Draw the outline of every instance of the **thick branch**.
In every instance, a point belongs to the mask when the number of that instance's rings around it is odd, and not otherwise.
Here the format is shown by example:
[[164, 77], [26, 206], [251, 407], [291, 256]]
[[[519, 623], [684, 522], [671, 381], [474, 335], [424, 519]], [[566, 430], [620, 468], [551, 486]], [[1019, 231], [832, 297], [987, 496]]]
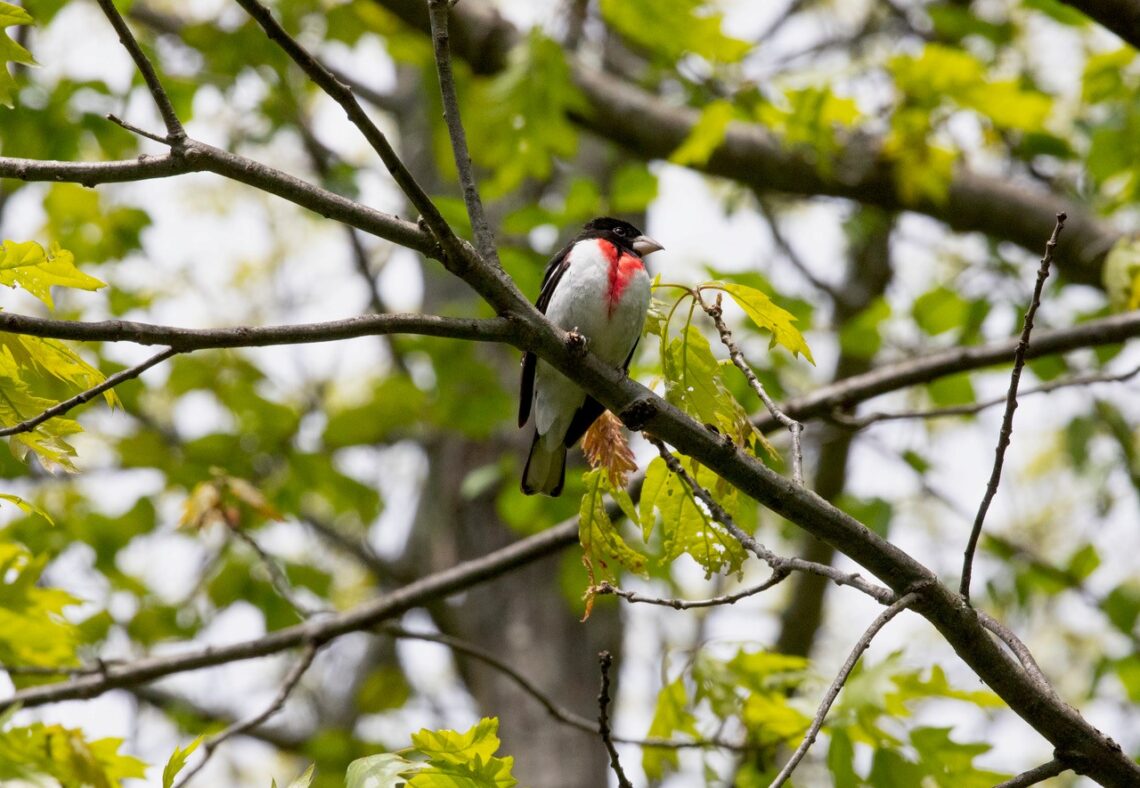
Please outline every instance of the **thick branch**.
[[[979, 231], [1034, 250], [1052, 226], [1057, 212], [1069, 214], [1065, 238], [1058, 250], [1058, 267], [1070, 281], [1099, 285], [1103, 257], [1120, 236], [1086, 210], [1057, 196], [1004, 180], [960, 171], [953, 177], [944, 200], [902, 195], [889, 162], [881, 155], [877, 143], [854, 139], [836, 153], [832, 166], [822, 169], [810, 154], [784, 147], [758, 124], [733, 123], [729, 128], [724, 142], [700, 168], [707, 173], [737, 181], [758, 190], [808, 196], [824, 195], [842, 197], [894, 211], [911, 210], [942, 220], [957, 231]], [[686, 139], [700, 115], [699, 109], [676, 106], [616, 77], [571, 61], [573, 75], [590, 108], [572, 120], [603, 137], [624, 146], [643, 159], [666, 158]], [[470, 63], [476, 73], [495, 73], [505, 68], [509, 49], [521, 39], [518, 30], [486, 4], [467, 0], [452, 10], [452, 52]], [[426, 35], [430, 29], [424, 0], [374, 0]], [[1099, 0], [1112, 6], [1125, 1]]]

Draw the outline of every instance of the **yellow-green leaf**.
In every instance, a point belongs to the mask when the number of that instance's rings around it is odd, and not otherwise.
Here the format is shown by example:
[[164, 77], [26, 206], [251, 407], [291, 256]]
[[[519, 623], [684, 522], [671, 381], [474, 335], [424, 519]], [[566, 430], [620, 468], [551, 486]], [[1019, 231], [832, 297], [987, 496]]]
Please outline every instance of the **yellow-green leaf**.
[[[744, 547], [721, 526], [708, 515], [704, 506], [697, 501], [692, 490], [687, 483], [664, 468], [664, 461], [658, 458], [651, 463], [642, 491], [641, 508], [643, 528], [647, 530], [653, 521], [648, 515], [654, 507], [660, 512], [664, 553], [662, 561], [671, 562], [683, 554], [688, 554], [705, 570], [707, 576], [720, 572], [731, 573], [738, 572], [746, 556]], [[688, 472], [732, 517], [737, 509], [738, 492], [711, 471], [690, 459]]]
[[19, 242], [7, 240], [0, 244], [0, 284], [21, 287], [51, 308], [55, 308], [51, 296], [51, 286], [63, 286], [91, 291], [104, 287], [105, 283], [80, 271], [75, 267], [73, 254], [53, 243], [46, 252], [36, 241]]
[[184, 767], [189, 756], [195, 751], [205, 738], [204, 734], [195, 739], [185, 747], [176, 747], [165, 766], [163, 772], [163, 788], [169, 788], [173, 785], [174, 779], [177, 775]]
[[27, 514], [35, 514], [40, 516], [47, 520], [49, 524], [55, 525], [54, 521], [48, 513], [38, 506], [17, 495], [0, 493], [0, 500], [7, 501], [15, 505]]
[[35, 61], [30, 52], [17, 42], [10, 38], [5, 30], [8, 26], [34, 24], [34, 19], [21, 7], [5, 2], [0, 2], [0, 104], [10, 108], [13, 106], [13, 92], [16, 87], [15, 81], [8, 69], [7, 63], [11, 62], [34, 66]]
[[[646, 557], [628, 545], [622, 537], [606, 511], [604, 496], [610, 489], [603, 469], [594, 469], [583, 475], [585, 492], [581, 501], [579, 513], [579, 538], [583, 551], [583, 559], [591, 576], [591, 586], [603, 580], [616, 581], [618, 568], [623, 568], [638, 574], [645, 574]], [[632, 500], [625, 503], [632, 509]]]
[[796, 318], [789, 312], [778, 306], [762, 291], [739, 283], [721, 282], [712, 282], [704, 286], [726, 291], [756, 325], [772, 333], [772, 346], [781, 345], [795, 355], [802, 354], [810, 363], [815, 364], [810, 349], [801, 333], [795, 326]]

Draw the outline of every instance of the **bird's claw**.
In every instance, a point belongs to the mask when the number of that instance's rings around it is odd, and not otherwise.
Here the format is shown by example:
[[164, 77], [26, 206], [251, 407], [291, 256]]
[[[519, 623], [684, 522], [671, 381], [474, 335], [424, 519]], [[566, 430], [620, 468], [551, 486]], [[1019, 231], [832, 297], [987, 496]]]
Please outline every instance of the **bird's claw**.
[[589, 340], [587, 337], [579, 333], [577, 329], [573, 329], [567, 333], [566, 344], [569, 350], [575, 355], [580, 357], [585, 355], [588, 350]]

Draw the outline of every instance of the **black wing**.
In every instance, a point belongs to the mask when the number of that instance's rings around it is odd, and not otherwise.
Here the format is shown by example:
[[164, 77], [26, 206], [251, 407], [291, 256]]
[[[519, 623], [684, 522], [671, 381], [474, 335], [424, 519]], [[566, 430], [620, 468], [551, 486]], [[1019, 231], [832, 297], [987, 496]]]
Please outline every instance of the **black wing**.
[[[583, 404], [575, 413], [564, 439], [564, 445], [571, 448], [601, 415], [605, 410], [604, 406], [592, 397], [588, 395]], [[627, 371], [640, 340], [640, 336], [624, 362], [623, 370]]]
[[[545, 271], [541, 290], [535, 305], [539, 311], [545, 314], [553, 293], [569, 264], [569, 253], [574, 241], [566, 245], [551, 259]], [[523, 354], [520, 390], [520, 398], [518, 424], [521, 429], [528, 421], [532, 405], [537, 358], [530, 352]]]

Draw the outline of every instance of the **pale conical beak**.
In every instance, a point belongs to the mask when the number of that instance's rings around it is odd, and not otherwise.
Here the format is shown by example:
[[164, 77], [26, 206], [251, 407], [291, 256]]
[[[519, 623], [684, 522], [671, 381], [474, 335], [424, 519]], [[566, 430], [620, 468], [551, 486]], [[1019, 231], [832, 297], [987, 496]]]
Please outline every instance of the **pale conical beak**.
[[633, 249], [642, 257], [646, 256], [654, 252], [663, 250], [664, 247], [656, 241], [646, 235], [641, 235], [633, 240], [632, 245]]

